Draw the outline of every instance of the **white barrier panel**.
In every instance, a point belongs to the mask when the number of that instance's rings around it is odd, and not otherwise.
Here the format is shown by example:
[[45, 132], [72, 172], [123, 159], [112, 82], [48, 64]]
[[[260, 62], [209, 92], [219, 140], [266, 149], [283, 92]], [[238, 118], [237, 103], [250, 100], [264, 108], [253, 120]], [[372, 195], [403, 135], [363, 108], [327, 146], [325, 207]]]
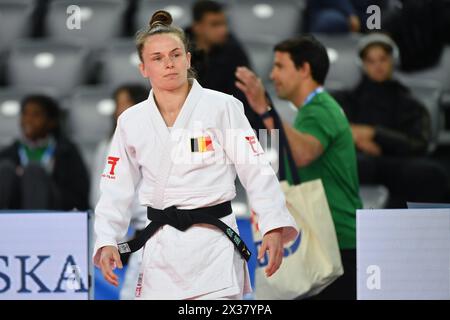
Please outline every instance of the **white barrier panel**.
[[450, 209], [402, 209], [398, 210], [357, 210], [357, 297], [362, 300], [369, 299], [415, 299], [419, 300], [434, 299], [450, 299]]
[[0, 300], [9, 299], [69, 299], [78, 300], [89, 299], [90, 290], [89, 285], [89, 216], [87, 212], [4, 212], [0, 211]]

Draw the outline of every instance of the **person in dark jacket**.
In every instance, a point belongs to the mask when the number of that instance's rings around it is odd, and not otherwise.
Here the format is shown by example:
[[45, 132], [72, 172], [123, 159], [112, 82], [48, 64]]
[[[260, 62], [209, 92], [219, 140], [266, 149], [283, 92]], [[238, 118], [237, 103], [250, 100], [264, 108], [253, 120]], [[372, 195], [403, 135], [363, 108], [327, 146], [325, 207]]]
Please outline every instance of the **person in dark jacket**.
[[383, 32], [389, 33], [400, 48], [401, 62], [400, 68], [404, 71], [409, 72], [423, 70], [434, 67], [440, 61], [445, 45], [450, 43], [450, 9], [450, 1], [446, 0], [418, 0], [412, 1], [404, 0], [400, 0], [398, 5], [387, 11], [383, 16], [381, 27]]
[[244, 105], [246, 115], [252, 127], [256, 130], [265, 128], [263, 123], [258, 115], [250, 108], [246, 99], [242, 93], [235, 85], [236, 79], [235, 74], [237, 67], [244, 66], [249, 68], [250, 64], [248, 56], [240, 43], [234, 35], [229, 32], [226, 15], [223, 4], [214, 1], [206, 0], [200, 0], [194, 3], [192, 10], [193, 24], [184, 31], [189, 40], [192, 58], [191, 59], [191, 64], [197, 75], [197, 79], [204, 87], [230, 94], [240, 100]]
[[448, 196], [448, 179], [443, 168], [438, 164], [425, 157], [427, 152], [430, 138], [430, 117], [425, 107], [411, 95], [410, 91], [403, 85], [392, 77], [394, 60], [393, 56], [395, 45], [390, 38], [381, 34], [372, 34], [361, 40], [359, 52], [364, 72], [362, 79], [352, 91], [336, 92], [335, 97], [343, 108], [350, 122], [354, 139], [358, 152], [359, 177], [361, 184], [382, 184], [388, 186], [391, 196], [389, 207], [404, 207], [406, 201], [429, 202], [437, 202], [446, 201]]
[[22, 136], [7, 147], [0, 151], [0, 209], [23, 209], [68, 210], [77, 209], [82, 210], [89, 209], [88, 200], [89, 184], [88, 173], [77, 147], [62, 134], [59, 126], [60, 110], [56, 101], [49, 97], [42, 95], [32, 95], [26, 97], [21, 104], [21, 112], [20, 123], [22, 131]]

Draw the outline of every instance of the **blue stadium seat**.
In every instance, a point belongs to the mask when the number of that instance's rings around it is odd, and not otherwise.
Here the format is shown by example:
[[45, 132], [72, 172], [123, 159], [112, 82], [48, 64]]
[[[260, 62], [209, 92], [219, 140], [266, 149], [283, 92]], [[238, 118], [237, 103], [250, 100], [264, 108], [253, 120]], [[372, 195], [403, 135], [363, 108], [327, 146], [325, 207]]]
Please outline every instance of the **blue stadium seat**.
[[[47, 16], [45, 22], [45, 34], [50, 38], [72, 42], [73, 40], [86, 42], [91, 48], [98, 49], [109, 43], [110, 39], [123, 36], [125, 23], [125, 16], [128, 6], [128, 2], [120, 0], [80, 0], [76, 1], [66, 0], [54, 0], [49, 3]], [[78, 8], [68, 14], [68, 9], [75, 4]], [[75, 17], [79, 12], [79, 29], [75, 22]], [[71, 29], [67, 26], [72, 26]]]
[[36, 1], [30, 0], [0, 0], [0, 52], [7, 50], [10, 45], [14, 43], [18, 39], [25, 38], [31, 36], [33, 24], [32, 18], [37, 6]]
[[438, 144], [439, 136], [444, 127], [444, 119], [443, 112], [440, 107], [440, 103], [442, 92], [440, 83], [430, 80], [411, 78], [405, 78], [400, 81], [411, 90], [411, 94], [425, 106], [430, 114], [431, 124], [431, 139], [429, 149], [429, 153], [435, 150]]
[[249, 39], [242, 42], [244, 48], [249, 57], [253, 71], [264, 81], [269, 79], [271, 68], [272, 68], [274, 51], [273, 53], [274, 43], [269, 41], [261, 40], [256, 39], [252, 40]]
[[6, 70], [7, 64], [6, 62], [8, 55], [6, 52], [0, 52], [0, 87], [5, 85], [7, 81], [6, 78]]
[[361, 185], [359, 194], [363, 203], [363, 209], [381, 209], [385, 208], [388, 202], [389, 198], [389, 191], [386, 186], [380, 185]]
[[448, 46], [443, 49], [442, 55], [438, 63], [432, 67], [421, 71], [411, 72], [404, 72], [397, 70], [394, 75], [400, 80], [406, 84], [411, 84], [413, 90], [416, 90], [419, 98], [422, 91], [421, 89], [415, 89], [417, 86], [430, 87], [441, 90], [443, 99], [438, 102], [438, 106], [436, 106], [434, 100], [436, 97], [437, 93], [434, 94], [431, 105], [433, 108], [431, 112], [433, 124], [433, 130], [435, 141], [432, 149], [438, 145], [450, 145], [450, 134], [448, 130], [442, 130], [445, 126], [444, 121], [444, 108], [448, 109], [449, 101], [448, 97], [450, 92], [450, 46]]
[[448, 119], [448, 115], [450, 111], [450, 91], [447, 91], [442, 94], [440, 102], [440, 107], [445, 116], [444, 125], [444, 130], [441, 131], [439, 135], [438, 140], [439, 145], [444, 145], [449, 146], [450, 144], [450, 133]]
[[360, 38], [359, 34], [336, 35], [330, 36], [322, 34], [316, 34], [315, 37], [326, 47], [330, 61], [330, 68], [324, 86], [331, 90], [339, 90], [352, 88], [359, 82], [361, 75], [361, 70], [358, 64], [357, 44]]
[[77, 88], [68, 100], [68, 121], [69, 131], [74, 140], [82, 145], [95, 145], [110, 135], [112, 128], [112, 115], [115, 109], [115, 105], [112, 96], [112, 90], [104, 87], [90, 86], [86, 86]]
[[91, 168], [94, 158], [96, 148], [99, 142], [109, 137], [112, 133], [113, 123], [112, 117], [115, 107], [114, 101], [112, 97], [112, 90], [106, 87], [88, 86], [84, 86], [76, 89], [68, 99], [67, 103], [68, 111], [68, 118], [67, 120], [69, 133], [72, 138], [79, 146], [86, 164]]
[[401, 80], [406, 80], [404, 81], [413, 80], [417, 82], [423, 81], [425, 82], [431, 81], [439, 83], [442, 90], [450, 91], [450, 46], [446, 46], [443, 51], [441, 57], [439, 61], [435, 66], [422, 71], [410, 72], [405, 72], [397, 71], [396, 76]]
[[240, 1], [234, 1], [229, 8], [230, 26], [234, 33], [243, 40], [258, 38], [274, 42], [277, 42], [299, 33], [300, 28], [303, 15], [303, 7], [300, 2], [287, 0], [270, 1], [252, 0], [242, 0]]
[[82, 45], [74, 43], [65, 43], [45, 40], [24, 40], [17, 43], [12, 47], [8, 60], [7, 71], [7, 79], [9, 84], [15, 86], [45, 86], [54, 87], [61, 91], [62, 94], [68, 93], [72, 88], [85, 82], [88, 69], [88, 55], [89, 51]]
[[194, 1], [192, 0], [169, 0], [171, 1], [163, 0], [139, 0], [137, 8], [135, 15], [135, 24], [134, 28], [136, 31], [141, 29], [147, 27], [150, 19], [153, 13], [158, 10], [162, 9], [168, 11], [172, 16], [174, 21], [174, 25], [184, 28], [190, 25], [192, 21], [191, 7]]
[[140, 83], [146, 86], [150, 86], [148, 79], [141, 76], [138, 66], [140, 62], [135, 45], [134, 40], [132, 39], [121, 39], [113, 42], [106, 48], [102, 57], [102, 69], [101, 82], [112, 88], [115, 88], [125, 83]]

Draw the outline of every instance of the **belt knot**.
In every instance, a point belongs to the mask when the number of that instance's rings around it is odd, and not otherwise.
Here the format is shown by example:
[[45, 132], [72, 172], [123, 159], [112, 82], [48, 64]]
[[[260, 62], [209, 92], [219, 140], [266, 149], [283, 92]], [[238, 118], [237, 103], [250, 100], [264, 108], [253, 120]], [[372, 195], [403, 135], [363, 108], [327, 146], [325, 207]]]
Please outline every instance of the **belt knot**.
[[173, 207], [166, 208], [164, 211], [171, 223], [169, 224], [181, 231], [184, 231], [188, 229], [193, 223], [191, 214], [189, 213], [179, 211], [175, 206], [171, 206]]

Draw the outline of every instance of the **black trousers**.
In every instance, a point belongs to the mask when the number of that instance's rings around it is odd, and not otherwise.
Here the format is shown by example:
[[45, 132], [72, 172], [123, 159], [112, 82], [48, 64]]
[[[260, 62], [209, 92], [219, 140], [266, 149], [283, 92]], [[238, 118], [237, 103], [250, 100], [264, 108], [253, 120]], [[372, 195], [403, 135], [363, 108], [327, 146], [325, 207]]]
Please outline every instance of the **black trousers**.
[[0, 209], [14, 209], [45, 210], [53, 210], [61, 208], [61, 198], [58, 191], [53, 183], [48, 173], [38, 164], [30, 164], [24, 168], [22, 173], [17, 172], [16, 165], [9, 161], [4, 160], [0, 162]]
[[359, 180], [361, 184], [380, 184], [384, 185], [389, 189], [390, 195], [388, 206], [390, 208], [406, 208], [406, 201], [417, 202], [449, 202], [449, 178], [445, 169], [437, 162], [431, 159], [425, 158], [376, 157], [373, 157], [362, 154], [358, 154], [358, 168]]

